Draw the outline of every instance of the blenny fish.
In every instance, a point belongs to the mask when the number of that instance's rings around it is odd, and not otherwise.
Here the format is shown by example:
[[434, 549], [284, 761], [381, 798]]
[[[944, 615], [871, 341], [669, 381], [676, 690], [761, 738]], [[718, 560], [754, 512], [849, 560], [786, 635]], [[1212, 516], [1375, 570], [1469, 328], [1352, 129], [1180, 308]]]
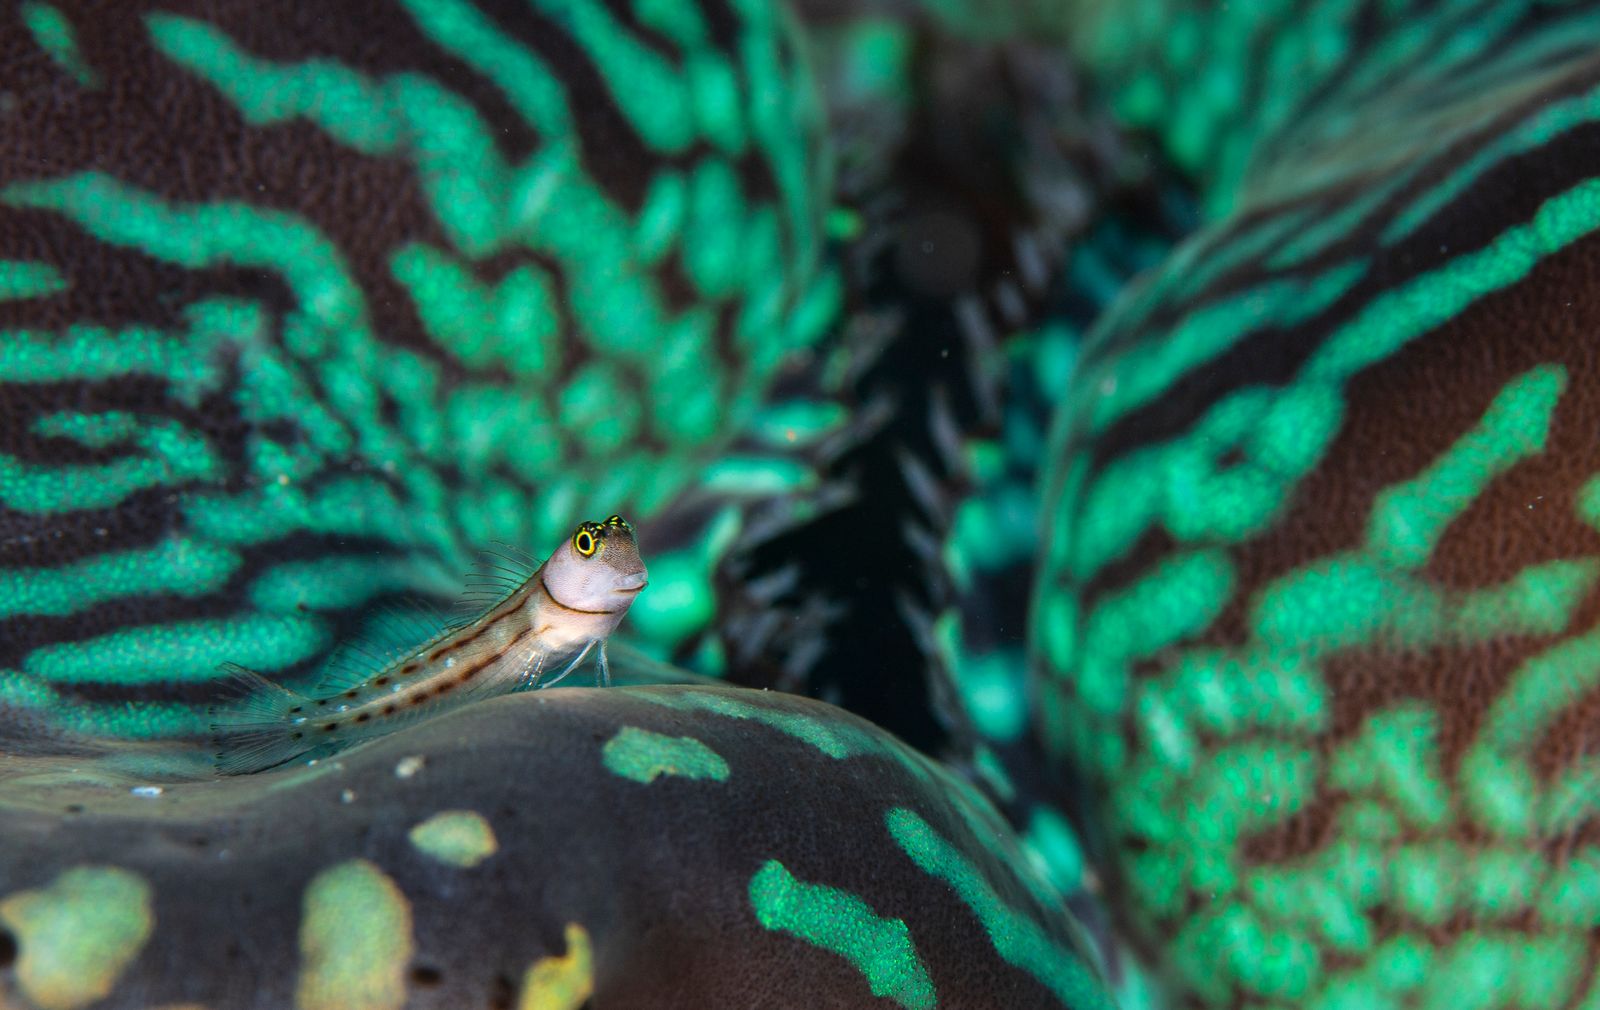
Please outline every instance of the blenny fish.
[[227, 665], [240, 694], [233, 704], [213, 710], [218, 773], [239, 774], [272, 768], [304, 755], [327, 753], [391, 731], [398, 726], [484, 696], [549, 686], [564, 678], [598, 645], [597, 684], [610, 685], [605, 639], [617, 628], [637, 594], [647, 586], [647, 573], [630, 523], [615, 514], [601, 522], [585, 522], [541, 565], [498, 553], [478, 575], [478, 585], [463, 601], [468, 607], [487, 588], [493, 595], [486, 609], [465, 618], [447, 621], [415, 647], [363, 667], [364, 648], [352, 648], [315, 690], [303, 695], [238, 664]]

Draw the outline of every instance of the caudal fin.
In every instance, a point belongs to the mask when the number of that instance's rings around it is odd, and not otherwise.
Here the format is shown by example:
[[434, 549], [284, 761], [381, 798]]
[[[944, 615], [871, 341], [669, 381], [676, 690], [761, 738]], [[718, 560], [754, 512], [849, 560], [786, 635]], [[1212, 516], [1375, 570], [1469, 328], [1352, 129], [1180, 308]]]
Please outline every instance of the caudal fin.
[[277, 767], [313, 750], [290, 711], [305, 705], [306, 698], [248, 668], [229, 663], [222, 666], [229, 678], [228, 698], [210, 709], [212, 737], [215, 748], [215, 769], [219, 775], [240, 775]]

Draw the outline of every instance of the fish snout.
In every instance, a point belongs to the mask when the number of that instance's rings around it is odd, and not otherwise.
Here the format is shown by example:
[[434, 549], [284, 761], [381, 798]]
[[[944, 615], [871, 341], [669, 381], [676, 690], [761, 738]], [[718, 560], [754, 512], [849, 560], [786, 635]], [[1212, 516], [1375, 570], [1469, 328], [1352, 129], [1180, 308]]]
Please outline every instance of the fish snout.
[[637, 593], [648, 585], [647, 573], [643, 569], [639, 572], [617, 575], [614, 591], [625, 593]]

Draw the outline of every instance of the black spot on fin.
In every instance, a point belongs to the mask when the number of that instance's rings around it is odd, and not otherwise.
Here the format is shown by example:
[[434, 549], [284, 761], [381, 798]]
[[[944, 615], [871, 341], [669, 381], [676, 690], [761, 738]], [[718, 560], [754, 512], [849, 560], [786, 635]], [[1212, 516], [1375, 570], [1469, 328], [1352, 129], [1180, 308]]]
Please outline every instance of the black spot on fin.
[[312, 749], [294, 735], [300, 729], [292, 723], [294, 709], [305, 706], [307, 698], [252, 670], [230, 662], [221, 666], [226, 682], [220, 693], [221, 700], [209, 709], [214, 744], [216, 748], [215, 767], [219, 775], [239, 775], [263, 770], [283, 764]]
[[415, 654], [466, 623], [443, 613], [435, 604], [421, 598], [405, 597], [395, 602], [382, 604], [373, 609], [361, 630], [341, 643], [325, 664], [310, 695], [313, 700], [332, 697], [363, 686], [379, 675], [386, 668]]

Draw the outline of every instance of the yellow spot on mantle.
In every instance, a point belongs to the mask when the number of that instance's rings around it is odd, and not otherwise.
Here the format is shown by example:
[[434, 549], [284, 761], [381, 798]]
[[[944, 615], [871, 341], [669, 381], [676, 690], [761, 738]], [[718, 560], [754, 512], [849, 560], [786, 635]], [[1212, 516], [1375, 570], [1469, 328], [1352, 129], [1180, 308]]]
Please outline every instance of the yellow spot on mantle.
[[18, 946], [16, 977], [22, 993], [42, 1010], [76, 1010], [108, 996], [120, 975], [146, 943], [154, 924], [149, 884], [132, 872], [112, 866], [83, 866], [64, 871], [46, 888], [19, 892], [0, 902], [0, 921], [15, 934]]
[[302, 961], [296, 996], [298, 1010], [397, 1010], [406, 999], [405, 974], [414, 950], [411, 905], [394, 881], [369, 860], [357, 859], [334, 865], [313, 879], [304, 893], [299, 943]]
[[525, 974], [516, 1010], [576, 1010], [593, 995], [592, 947], [587, 931], [579, 924], [569, 923], [565, 929], [566, 955], [559, 957], [553, 956], [542, 958], [533, 964]]
[[453, 810], [438, 813], [412, 828], [408, 835], [411, 842], [417, 849], [443, 863], [462, 868], [472, 868], [499, 851], [497, 839], [489, 823], [478, 813], [466, 810]]

